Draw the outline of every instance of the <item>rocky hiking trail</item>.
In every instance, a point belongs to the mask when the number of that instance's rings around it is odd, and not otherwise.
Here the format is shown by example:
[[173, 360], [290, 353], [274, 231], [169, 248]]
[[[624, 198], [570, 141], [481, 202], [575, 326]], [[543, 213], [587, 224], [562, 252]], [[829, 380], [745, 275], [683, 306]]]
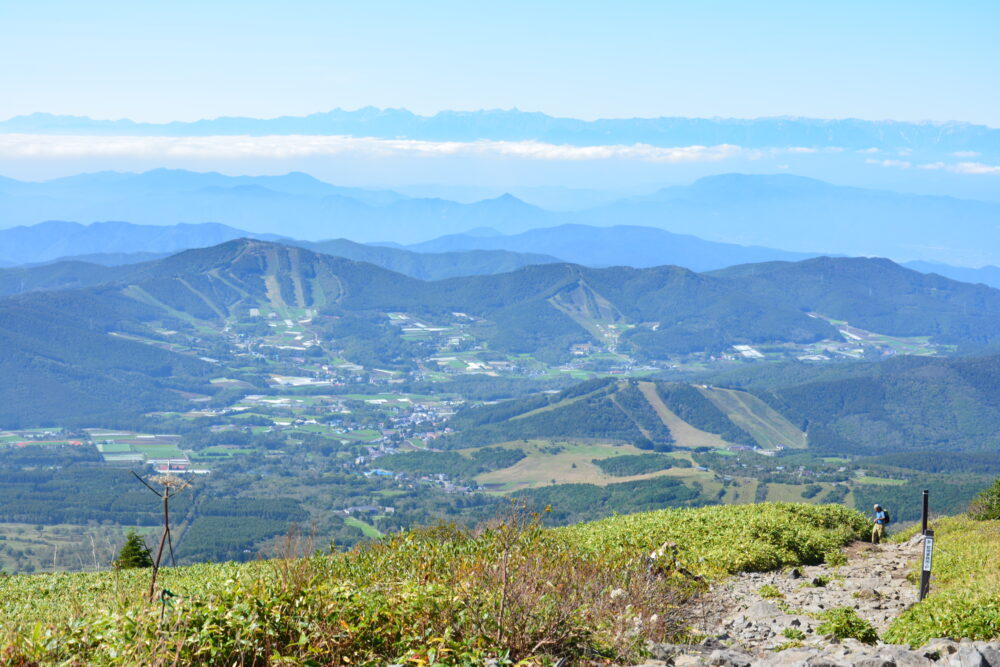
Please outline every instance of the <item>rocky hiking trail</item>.
[[881, 635], [901, 613], [918, 601], [917, 586], [906, 578], [921, 553], [923, 539], [919, 535], [907, 542], [876, 545], [858, 542], [845, 549], [846, 562], [839, 565], [824, 564], [768, 573], [743, 573], [714, 585], [698, 606], [693, 630], [707, 638], [699, 645], [654, 645], [649, 665], [746, 667], [772, 665], [831, 667], [854, 665], [873, 667], [923, 665], [1000, 666], [1000, 643], [936, 640], [918, 650], [879, 643], [870, 646], [852, 638], [840, 640], [817, 629], [823, 621], [816, 616], [830, 609], [850, 607]]

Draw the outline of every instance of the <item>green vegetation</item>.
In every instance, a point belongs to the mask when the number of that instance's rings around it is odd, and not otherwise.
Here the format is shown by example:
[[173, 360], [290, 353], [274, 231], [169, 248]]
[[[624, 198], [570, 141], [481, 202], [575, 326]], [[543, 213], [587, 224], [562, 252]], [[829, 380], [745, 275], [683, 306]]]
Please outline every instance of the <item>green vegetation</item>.
[[394, 472], [405, 472], [417, 475], [443, 474], [452, 479], [468, 480], [484, 472], [506, 468], [515, 464], [526, 456], [524, 450], [495, 447], [488, 447], [472, 451], [467, 457], [455, 452], [422, 451], [388, 455], [379, 459], [378, 463], [381, 467]]
[[761, 586], [758, 590], [758, 594], [761, 598], [768, 599], [775, 599], [784, 597], [776, 586], [769, 584]]
[[716, 575], [745, 571], [770, 571], [793, 565], [821, 563], [826, 552], [864, 536], [870, 529], [867, 518], [861, 513], [839, 506], [768, 503], [764, 505], [714, 506], [694, 510], [674, 509], [615, 517], [556, 530], [568, 532], [598, 551], [637, 548], [669, 541], [679, 545], [679, 558], [695, 571]]
[[[961, 516], [956, 516], [934, 521], [935, 539], [930, 595], [902, 614], [883, 635], [887, 642], [919, 646], [936, 637], [967, 638], [974, 640], [993, 640], [1000, 635], [1000, 561], [996, 556], [1000, 549], [1000, 522], [992, 520], [977, 520]], [[919, 582], [919, 562], [909, 577], [914, 583]], [[917, 531], [912, 530], [897, 539], [907, 539]]]
[[990, 487], [986, 489], [974, 498], [969, 508], [969, 514], [971, 518], [978, 520], [996, 520], [1000, 519], [1000, 478], [997, 478]]
[[547, 522], [554, 525], [563, 525], [618, 513], [642, 512], [664, 507], [690, 507], [705, 504], [698, 491], [671, 477], [661, 476], [648, 479], [643, 479], [600, 486], [592, 484], [556, 484], [517, 491], [513, 496], [535, 511], [543, 511], [547, 506], [553, 509], [544, 516]]
[[867, 621], [858, 616], [854, 609], [847, 607], [840, 607], [821, 612], [818, 616], [823, 622], [817, 626], [817, 632], [821, 634], [829, 634], [839, 639], [852, 638], [867, 644], [874, 644], [878, 642], [879, 638], [875, 628]]
[[646, 474], [675, 467], [682, 468], [691, 468], [691, 463], [685, 459], [680, 459], [661, 454], [642, 454], [640, 455], [625, 455], [602, 459], [593, 459], [592, 462], [605, 474], [622, 477]]
[[[930, 488], [937, 512], [958, 512], [1000, 472], [993, 450], [1000, 446], [1000, 356], [890, 360], [884, 363], [769, 364], [833, 342], [849, 320], [892, 335], [860, 334], [871, 357], [919, 329], [932, 344], [910, 341], [915, 352], [995, 341], [1000, 304], [994, 291], [922, 277], [878, 261], [829, 260], [700, 275], [674, 267], [592, 269], [562, 264], [527, 267], [509, 274], [426, 282], [358, 262], [264, 242], [243, 240], [107, 271], [39, 269], [37, 287], [66, 286], [80, 289], [31, 292], [0, 300], [0, 426], [59, 425], [50, 432], [0, 432], [0, 505], [0, 565], [18, 571], [105, 566], [119, 549], [124, 527], [158, 525], [158, 504], [127, 472], [150, 464], [205, 472], [174, 506], [177, 554], [185, 564], [201, 559], [251, 559], [273, 550], [276, 538], [293, 526], [315, 526], [317, 543], [347, 548], [363, 540], [445, 518], [469, 527], [489, 516], [502, 494], [519, 495], [537, 509], [555, 505], [544, 521], [552, 525], [626, 511], [760, 501], [846, 502], [866, 510], [874, 501], [889, 506], [898, 522], [917, 518], [919, 490]], [[875, 300], [838, 272], [870, 279], [894, 277]], [[923, 309], [920, 313], [870, 312], [871, 302], [887, 307], [895, 298]], [[766, 359], [748, 362], [732, 349], [732, 344], [759, 346]], [[774, 272], [803, 278], [775, 290]], [[722, 366], [739, 370], [712, 379], [703, 373]], [[756, 444], [773, 457], [741, 451]], [[819, 293], [817, 281], [842, 295]], [[650, 453], [677, 450], [674, 460]]]
[[452, 448], [471, 447], [532, 438], [570, 438], [607, 439], [628, 442], [642, 449], [669, 451], [673, 437], [634, 383], [614, 383], [603, 379], [581, 384], [556, 394], [529, 397], [462, 411], [451, 422], [459, 427], [468, 426], [456, 434], [443, 438], [443, 445]]
[[[177, 596], [169, 606], [146, 602], [144, 590], [149, 580], [139, 572], [63, 574], [9, 577], [0, 590], [0, 654], [13, 663], [85, 662], [89, 664], [153, 664], [166, 661], [218, 665], [261, 663], [310, 664], [321, 657], [324, 662], [359, 664], [400, 662], [477, 663], [493, 656], [502, 662], [599, 659], [623, 663], [641, 660], [647, 640], [664, 641], [685, 635], [683, 605], [701, 585], [679, 574], [649, 577], [642, 556], [669, 538], [683, 545], [682, 558], [697, 572], [716, 575], [745, 568], [764, 569], [813, 562], [823, 552], [859, 536], [865, 518], [840, 507], [762, 507], [652, 512], [551, 531], [516, 516], [476, 535], [447, 526], [402, 534], [349, 553], [241, 564], [202, 565], [161, 571], [162, 584]], [[783, 517], [791, 510], [801, 519], [790, 525]]]
[[951, 515], [963, 512], [972, 500], [989, 482], [989, 478], [970, 475], [949, 475], [930, 476], [918, 475], [898, 485], [857, 485], [852, 490], [856, 507], [863, 511], [869, 511], [877, 503], [889, 509], [894, 522], [916, 521], [920, 519], [921, 503], [920, 499], [923, 490], [929, 490], [932, 498], [935, 512]]
[[[900, 357], [877, 363], [834, 364], [823, 366], [796, 364], [761, 365], [712, 378], [719, 385], [747, 389], [793, 423], [808, 429], [808, 448], [827, 455], [873, 456], [881, 464], [910, 466], [900, 453], [914, 451], [927, 453], [911, 464], [935, 472], [954, 472], [959, 467], [970, 472], [984, 450], [1000, 448], [1000, 355], [983, 357], [939, 358]], [[956, 449], [961, 456], [949, 463]], [[995, 460], [987, 465], [995, 468]]]

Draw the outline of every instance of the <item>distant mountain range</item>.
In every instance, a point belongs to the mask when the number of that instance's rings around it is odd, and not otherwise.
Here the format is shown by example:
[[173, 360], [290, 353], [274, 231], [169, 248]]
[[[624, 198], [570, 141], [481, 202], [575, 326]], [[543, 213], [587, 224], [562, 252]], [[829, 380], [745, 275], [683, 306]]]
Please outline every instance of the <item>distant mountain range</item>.
[[220, 135], [335, 135], [451, 141], [496, 140], [502, 141], [531, 140], [570, 145], [641, 144], [672, 146], [733, 144], [746, 147], [835, 147], [843, 149], [907, 149], [921, 153], [942, 155], [957, 151], [1000, 152], [1000, 130], [966, 123], [923, 123], [850, 119], [832, 120], [789, 117], [747, 119], [670, 117], [584, 120], [554, 117], [541, 113], [515, 110], [443, 111], [432, 116], [421, 116], [403, 109], [383, 109], [368, 107], [352, 111], [340, 109], [298, 117], [287, 116], [269, 119], [226, 117], [191, 122], [139, 123], [128, 120], [97, 120], [86, 117], [36, 113], [0, 121], [0, 132], [177, 136]]
[[628, 226], [597, 227], [578, 224], [568, 224], [559, 226], [535, 229], [515, 235], [486, 234], [482, 233], [451, 235], [406, 247], [419, 252], [438, 252], [480, 249], [502, 249], [520, 252], [535, 251], [557, 256], [567, 261], [591, 267], [628, 266], [640, 268], [667, 265], [683, 266], [694, 271], [704, 271], [745, 263], [784, 260], [794, 261], [814, 257], [820, 253], [795, 253], [772, 249], [706, 241], [690, 235], [676, 234], [652, 227]]
[[403, 249], [365, 245], [342, 239], [314, 242], [286, 239], [272, 235], [258, 235], [215, 223], [148, 226], [120, 222], [85, 224], [62, 222], [49, 222], [32, 226], [0, 230], [0, 245], [13, 261], [0, 268], [0, 294], [10, 294], [39, 289], [53, 289], [98, 284], [117, 274], [102, 269], [161, 259], [184, 250], [211, 246], [226, 241], [241, 238], [275, 239], [326, 254], [370, 263], [413, 277], [430, 280], [472, 275], [502, 273], [528, 265], [564, 261], [558, 258], [537, 253], [523, 253], [504, 250], [474, 250], [458, 252], [415, 252]]
[[[238, 177], [163, 169], [137, 174], [106, 172], [37, 183], [0, 179], [0, 228], [53, 220], [122, 220], [145, 225], [209, 222], [235, 227], [262, 238], [279, 230], [282, 236], [310, 240], [336, 238], [412, 245], [486, 226], [508, 237], [540, 228], [568, 225], [651, 227], [714, 242], [781, 249], [786, 256], [754, 256], [747, 260], [788, 259], [814, 254], [870, 256], [962, 266], [991, 265], [1000, 257], [1000, 203], [914, 195], [836, 186], [821, 181], [788, 175], [762, 176], [731, 174], [703, 178], [689, 186], [665, 188], [651, 195], [629, 198], [583, 211], [547, 211], [509, 195], [467, 204], [438, 199], [409, 198], [396, 192], [334, 187], [302, 174], [256, 177]], [[563, 256], [544, 247], [505, 246], [506, 241], [480, 239], [479, 245], [464, 244], [461, 249], [502, 249]], [[49, 256], [118, 251], [99, 246]], [[0, 262], [19, 262], [5, 244], [0, 246]], [[656, 258], [641, 257], [628, 263], [651, 265]], [[524, 244], [533, 236], [511, 239], [510, 243]]]
[[[258, 236], [280, 230], [282, 235], [311, 240], [344, 237], [365, 241], [391, 240], [407, 243], [481, 226], [495, 226], [512, 232], [550, 224], [550, 213], [509, 196], [468, 204], [436, 199], [412, 199], [394, 192], [335, 187], [297, 172], [283, 176], [231, 177], [219, 174], [160, 169], [142, 173], [103, 172], [34, 183], [0, 179], [0, 228], [56, 220], [80, 221], [123, 220], [146, 225], [172, 225], [178, 223], [214, 222], [238, 227]], [[7, 259], [1, 249], [0, 259]]]
[[933, 196], [921, 196], [837, 186], [816, 180], [789, 175], [763, 176], [728, 174], [700, 179], [690, 186], [666, 188], [648, 197], [634, 198], [577, 214], [577, 221], [587, 224], [631, 224], [663, 228], [676, 233], [693, 234], [706, 240], [781, 248], [789, 251], [862, 256], [881, 256], [903, 261], [919, 260], [969, 266], [995, 263], [1000, 255], [1000, 204]]
[[126, 222], [102, 222], [86, 225], [74, 222], [49, 221], [34, 225], [0, 229], [0, 257], [9, 264], [31, 264], [47, 262], [62, 258], [82, 259], [87, 255], [93, 263], [108, 264], [132, 263], [130, 259], [142, 261], [143, 255], [135, 253], [161, 255], [187, 249], [214, 245], [237, 238], [251, 236], [274, 240], [282, 238], [272, 234], [257, 235], [220, 224], [212, 223], [163, 225], [138, 225]]
[[[0, 245], [9, 258], [0, 268], [0, 294], [98, 284], [112, 274], [89, 266], [112, 267], [157, 260], [190, 248], [206, 247], [229, 240], [254, 237], [275, 240], [327, 254], [369, 263], [410, 276], [426, 280], [507, 272], [529, 265], [568, 261], [591, 267], [626, 266], [641, 268], [675, 264], [696, 271], [710, 271], [741, 264], [808, 259], [819, 254], [793, 253], [774, 249], [708, 242], [691, 236], [674, 234], [656, 228], [628, 226], [598, 227], [572, 224], [507, 235], [483, 228], [406, 247], [390, 244], [366, 245], [343, 239], [314, 242], [261, 235], [214, 223], [148, 226], [120, 222], [87, 224], [52, 222], [0, 231]], [[1000, 288], [1000, 268], [989, 266], [976, 269], [913, 261], [904, 265], [923, 273], [934, 273], [963, 282], [980, 283]]]

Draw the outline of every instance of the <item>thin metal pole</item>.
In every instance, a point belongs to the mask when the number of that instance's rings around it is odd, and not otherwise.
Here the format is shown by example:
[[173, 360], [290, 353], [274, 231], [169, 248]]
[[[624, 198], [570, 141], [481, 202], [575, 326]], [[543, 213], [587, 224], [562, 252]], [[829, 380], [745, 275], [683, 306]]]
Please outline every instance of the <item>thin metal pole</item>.
[[929, 490], [923, 490], [922, 495], [922, 507], [921, 534], [927, 535], [928, 525], [929, 503]]

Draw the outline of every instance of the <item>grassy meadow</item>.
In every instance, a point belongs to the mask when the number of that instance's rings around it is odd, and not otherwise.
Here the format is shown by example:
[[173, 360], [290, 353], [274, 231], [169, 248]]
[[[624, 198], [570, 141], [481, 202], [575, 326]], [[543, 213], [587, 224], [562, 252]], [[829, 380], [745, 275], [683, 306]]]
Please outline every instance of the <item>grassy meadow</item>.
[[[647, 640], [660, 641], [686, 636], [685, 605], [709, 580], [742, 570], [767, 570], [818, 561], [866, 532], [864, 515], [840, 506], [786, 505], [749, 505], [660, 511], [616, 517], [560, 529], [543, 529], [534, 518], [516, 512], [475, 533], [446, 526], [396, 535], [345, 553], [244, 563], [206, 564], [160, 571], [161, 584], [174, 595], [166, 605], [146, 598], [149, 570], [5, 577], [0, 584], [0, 660], [6, 664], [210, 664], [214, 665], [419, 664], [478, 664], [490, 657], [502, 664], [551, 664], [561, 659], [628, 663], [642, 658]], [[666, 541], [678, 544], [677, 561], [650, 563], [647, 555]], [[706, 578], [698, 581], [681, 572], [685, 569]]]
[[[883, 638], [888, 641], [919, 646], [936, 637], [969, 638], [975, 640], [993, 640], [1000, 637], [1000, 534], [1000, 521], [977, 521], [964, 516], [955, 516], [932, 522], [935, 536], [930, 595], [898, 618]], [[909, 577], [915, 585], [919, 583], [920, 571], [918, 562]], [[906, 539], [918, 531], [912, 529], [896, 539]]]

